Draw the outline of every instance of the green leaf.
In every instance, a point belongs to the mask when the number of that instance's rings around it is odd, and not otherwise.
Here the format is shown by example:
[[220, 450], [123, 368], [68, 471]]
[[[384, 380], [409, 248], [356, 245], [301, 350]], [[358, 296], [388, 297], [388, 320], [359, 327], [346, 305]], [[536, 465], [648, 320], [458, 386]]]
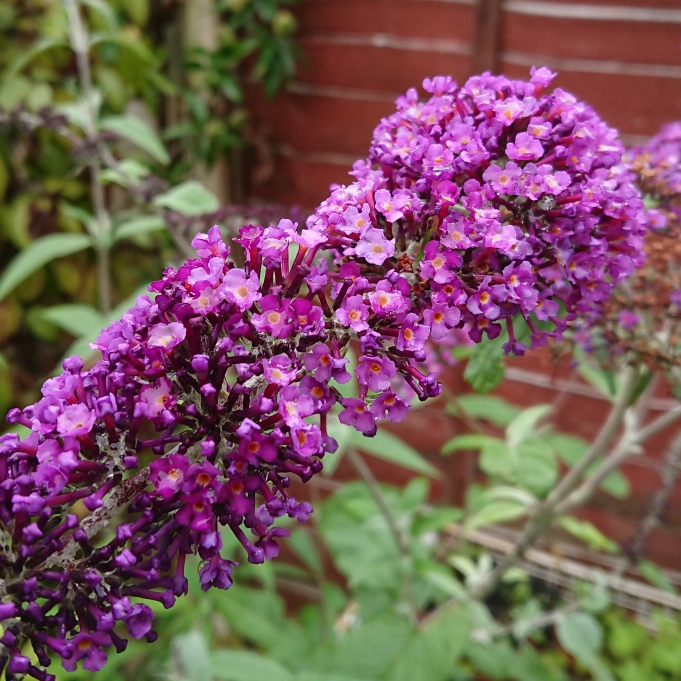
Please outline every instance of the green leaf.
[[387, 677], [391, 681], [447, 681], [452, 678], [452, 671], [458, 660], [470, 635], [472, 624], [468, 609], [464, 604], [453, 607], [449, 607], [435, 616], [426, 626], [415, 634], [393, 666], [392, 673]]
[[[499, 427], [505, 427], [520, 413], [520, 409], [503, 399], [492, 395], [466, 394], [458, 397], [457, 401], [459, 406], [470, 416], [475, 419], [485, 420]], [[458, 415], [457, 405], [451, 403], [447, 405], [447, 412], [453, 415]]]
[[164, 230], [166, 227], [165, 221], [160, 216], [151, 215], [147, 216], [141, 216], [125, 222], [116, 228], [113, 235], [113, 242], [150, 233], [154, 231]]
[[359, 628], [348, 631], [338, 643], [332, 657], [329, 669], [339, 673], [371, 678], [382, 677], [398, 657], [408, 642], [412, 628], [406, 619], [395, 614], [368, 621]]
[[598, 652], [603, 644], [603, 630], [598, 621], [592, 616], [586, 613], [575, 612], [567, 614], [558, 621], [556, 632], [560, 643], [565, 650], [579, 658], [579, 653], [585, 651]]
[[586, 362], [582, 361], [578, 365], [577, 369], [580, 375], [597, 390], [602, 394], [609, 399], [614, 399], [618, 392], [619, 382], [617, 379], [617, 375], [613, 372], [591, 366]]
[[646, 580], [653, 585], [669, 593], [675, 594], [676, 590], [672, 584], [657, 565], [649, 561], [642, 561], [638, 563], [637, 567], [639, 571]]
[[452, 438], [442, 447], [441, 454], [446, 455], [463, 450], [477, 450], [482, 449], [493, 442], [498, 442], [499, 440], [490, 436], [482, 434], [465, 434]]
[[207, 189], [197, 181], [190, 180], [180, 184], [166, 192], [155, 197], [152, 203], [156, 206], [169, 209], [185, 215], [197, 215], [216, 212], [220, 207], [218, 199]]
[[555, 484], [558, 478], [558, 468], [553, 451], [544, 440], [535, 438], [522, 441], [516, 448], [517, 461], [511, 472], [511, 477], [513, 481], [527, 488], [536, 494], [542, 495], [549, 491]]
[[93, 245], [91, 238], [83, 234], [73, 234], [59, 233], [45, 236], [37, 239], [18, 254], [9, 264], [0, 278], [0, 301], [4, 299], [13, 289], [32, 274], [54, 259], [67, 256], [85, 249]]
[[504, 373], [502, 336], [491, 341], [488, 339], [478, 344], [473, 351], [464, 371], [464, 377], [477, 393], [488, 393], [503, 381]]
[[254, 652], [246, 650], [230, 650], [224, 649], [212, 652], [210, 659], [212, 677], [229, 681], [292, 681], [293, 677], [289, 671], [277, 662]]
[[615, 681], [615, 678], [602, 661], [598, 658], [597, 653], [603, 644], [603, 631], [598, 621], [590, 614], [579, 612], [567, 614], [559, 620], [555, 630], [559, 642], [564, 649], [572, 655], [590, 671], [598, 681]]
[[550, 433], [543, 436], [543, 439], [547, 441], [556, 451], [560, 457], [567, 465], [572, 466], [576, 465], [583, 457], [589, 447], [589, 443], [585, 439], [560, 433]]
[[469, 531], [477, 528], [483, 526], [502, 522], [506, 522], [517, 519], [527, 514], [528, 510], [526, 505], [516, 501], [505, 500], [501, 501], [494, 501], [486, 505], [468, 519], [464, 526], [464, 531]]
[[490, 500], [506, 500], [518, 502], [528, 507], [532, 507], [537, 502], [537, 498], [533, 495], [526, 491], [518, 488], [502, 485], [487, 489], [484, 493], [484, 498]]
[[293, 551], [312, 572], [316, 577], [321, 578], [323, 574], [323, 570], [321, 558], [308, 529], [302, 527], [292, 531], [290, 538], [287, 540], [287, 544]]
[[394, 435], [380, 428], [374, 437], [369, 438], [352, 429], [351, 444], [367, 454], [434, 478], [442, 477], [440, 471], [428, 462], [413, 448]]
[[109, 29], [114, 30], [118, 28], [118, 24], [115, 13], [109, 3], [104, 0], [79, 0], [85, 5], [89, 6], [97, 12], [108, 25]]
[[508, 426], [506, 430], [506, 439], [510, 447], [514, 448], [522, 441], [536, 435], [537, 424], [552, 410], [552, 405], [536, 405], [522, 411]]
[[600, 486], [600, 488], [612, 496], [618, 499], [625, 499], [630, 495], [631, 487], [629, 480], [621, 471], [616, 470], [605, 477]]
[[108, 116], [102, 119], [99, 125], [102, 130], [115, 133], [131, 142], [146, 152], [161, 164], [167, 165], [170, 161], [170, 157], [161, 140], [150, 126], [143, 120], [134, 116], [124, 115]]
[[175, 654], [173, 658], [179, 668], [175, 671], [179, 673], [179, 678], [188, 681], [211, 681], [211, 666], [210, 653], [205, 639], [199, 631], [192, 631], [178, 636], [173, 639], [171, 646]]
[[103, 329], [105, 321], [104, 317], [95, 309], [88, 305], [82, 304], [63, 304], [44, 309], [40, 312], [42, 318], [74, 336], [78, 338], [93, 328]]
[[272, 592], [259, 590], [235, 585], [227, 592], [222, 592], [213, 596], [214, 603], [219, 612], [225, 616], [229, 623], [243, 638], [264, 648], [269, 649], [285, 641], [288, 634], [284, 627], [284, 605], [280, 598]]
[[577, 538], [587, 543], [593, 549], [606, 551], [612, 553], [616, 553], [619, 549], [618, 545], [607, 537], [590, 522], [579, 520], [571, 516], [567, 516], [559, 519], [559, 525], [565, 530]]
[[446, 507], [436, 507], [423, 512], [423, 515], [415, 519], [413, 527], [413, 535], [418, 536], [429, 532], [438, 531], [448, 525], [459, 522], [464, 517], [464, 512], [462, 508]]
[[149, 168], [132, 158], [121, 160], [116, 168], [109, 168], [102, 171], [100, 175], [102, 180], [116, 183], [124, 187], [129, 187], [133, 184], [139, 184], [143, 178], [150, 174]]
[[603, 579], [596, 583], [583, 581], [576, 584], [574, 590], [579, 600], [581, 607], [587, 612], [593, 614], [598, 614], [602, 613], [609, 607], [611, 603], [608, 591], [605, 585], [605, 575]]
[[21, 50], [18, 57], [10, 66], [6, 72], [2, 75], [2, 81], [9, 81], [15, 76], [36, 57], [49, 50], [59, 47], [68, 48], [68, 44], [61, 40], [46, 38], [36, 42], [33, 46], [26, 50]]
[[94, 241], [97, 240], [99, 233], [98, 225], [93, 215], [86, 210], [78, 206], [62, 201], [59, 206], [61, 217], [66, 223], [65, 219], [75, 221], [82, 224], [86, 229]]
[[478, 463], [481, 469], [490, 476], [503, 476], [510, 477], [512, 471], [517, 462], [517, 458], [514, 454], [513, 450], [503, 441], [499, 439], [490, 438], [489, 442], [485, 445], [481, 452]]
[[[148, 285], [144, 285], [139, 288], [130, 296], [113, 309], [107, 317], [105, 317], [103, 323], [95, 325], [83, 333], [81, 337], [70, 346], [65, 353], [63, 357], [69, 357], [74, 355], [78, 355], [86, 362], [99, 352], [88, 347], [90, 343], [95, 341], [101, 330], [112, 322], [121, 318], [136, 302], [140, 295], [148, 295], [152, 300], [155, 294], [148, 291]], [[61, 372], [61, 363], [55, 369], [56, 374]]]
[[429, 570], [424, 575], [426, 580], [449, 597], [463, 600], [466, 596], [466, 591], [463, 585], [453, 576], [448, 571], [440, 570]]

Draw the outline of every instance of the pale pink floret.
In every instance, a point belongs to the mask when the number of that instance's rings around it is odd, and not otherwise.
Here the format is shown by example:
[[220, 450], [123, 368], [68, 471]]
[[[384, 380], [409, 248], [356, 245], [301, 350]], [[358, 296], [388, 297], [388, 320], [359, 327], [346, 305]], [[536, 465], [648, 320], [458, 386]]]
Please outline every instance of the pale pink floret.
[[183, 324], [177, 322], [173, 322], [169, 324], [158, 324], [152, 328], [147, 340], [147, 344], [151, 347], [161, 347], [168, 350], [180, 344], [186, 338], [186, 330]]

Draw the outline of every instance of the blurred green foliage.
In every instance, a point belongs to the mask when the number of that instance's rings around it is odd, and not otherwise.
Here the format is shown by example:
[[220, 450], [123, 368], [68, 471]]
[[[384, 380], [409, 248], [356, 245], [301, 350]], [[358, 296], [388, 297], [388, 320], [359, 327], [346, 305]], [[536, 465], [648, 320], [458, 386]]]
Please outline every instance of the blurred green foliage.
[[[464, 514], [462, 509], [432, 506], [428, 501], [428, 482], [417, 478], [402, 490], [384, 485], [380, 488], [395, 518], [408, 537], [409, 559], [402, 559], [380, 510], [364, 482], [347, 483], [317, 507], [311, 521], [304, 526], [287, 523], [293, 534], [285, 543], [286, 555], [264, 565], [251, 566], [230, 531], [223, 532], [224, 554], [240, 562], [232, 589], [201, 593], [195, 563], [187, 565], [190, 593], [167, 612], [159, 605], [154, 609], [159, 638], [153, 645], [133, 641], [122, 655], [111, 653], [108, 665], [95, 675], [81, 670], [71, 674], [55, 669], [60, 681], [94, 679], [101, 681], [168, 679], [176, 681], [426, 681], [570, 681], [574, 679], [670, 681], [681, 674], [681, 618], [658, 612], [641, 624], [623, 609], [611, 606], [607, 597], [597, 600], [587, 584], [577, 591], [592, 604], [587, 612], [566, 612], [554, 626], [534, 626], [537, 616], [561, 603], [560, 593], [520, 575], [508, 579], [492, 605], [451, 599], [464, 593], [465, 584], [486, 564], [485, 553], [466, 545], [440, 559], [442, 531]], [[413, 590], [419, 624], [411, 617], [405, 601], [405, 577]]]
[[[157, 177], [158, 191], [185, 182], [199, 165], [209, 168], [222, 157], [230, 164], [232, 151], [244, 145], [248, 114], [245, 87], [263, 87], [270, 96], [293, 74], [298, 53], [294, 39], [296, 21], [286, 6], [291, 0], [216, 0], [211, 7], [219, 29], [216, 49], [198, 48], [186, 34], [187, 16], [194, 11], [191, 0], [81, 0], [81, 16], [89, 36], [89, 58], [99, 129], [116, 159], [131, 178]], [[91, 195], [88, 146], [76, 150], [73, 140], [48, 126], [23, 131], [15, 126], [0, 129], [0, 274], [7, 272], [21, 252], [36, 265], [29, 275], [24, 266], [21, 284], [0, 296], [0, 412], [35, 400], [41, 379], [50, 373], [77, 333], [83, 309], [97, 310], [100, 285], [96, 270], [97, 234], [91, 247], [58, 249], [54, 240], [54, 258], [40, 251], [35, 241], [48, 235], [69, 234], [86, 236], [94, 209]], [[63, 3], [52, 0], [0, 0], [0, 115], [20, 109], [30, 116], [48, 111], [67, 115], [69, 133], [79, 134], [80, 109], [83, 94]], [[104, 170], [105, 200], [116, 230], [115, 243], [105, 245], [110, 254], [109, 273], [113, 305], [122, 302], [155, 277], [176, 257], [177, 243], [166, 233], [164, 221], [134, 206], [119, 173]], [[179, 197], [169, 209], [180, 211], [197, 196]], [[208, 193], [211, 211], [217, 208], [214, 197]], [[241, 172], [238, 165], [232, 164], [232, 174]]]

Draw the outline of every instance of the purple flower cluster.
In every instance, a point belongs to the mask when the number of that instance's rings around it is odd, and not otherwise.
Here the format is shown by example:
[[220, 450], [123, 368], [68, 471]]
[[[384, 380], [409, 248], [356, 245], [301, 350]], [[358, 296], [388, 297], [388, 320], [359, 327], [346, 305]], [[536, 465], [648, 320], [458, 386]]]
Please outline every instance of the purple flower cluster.
[[637, 181], [646, 199], [648, 224], [650, 230], [668, 233], [677, 231], [681, 225], [681, 122], [673, 122], [663, 126], [658, 134], [651, 138], [645, 145], [632, 148], [627, 153], [627, 158], [637, 175]]
[[625, 158], [635, 174], [635, 180], [644, 198], [648, 231], [644, 240], [645, 264], [616, 289], [599, 314], [583, 318], [576, 326], [575, 340], [587, 351], [607, 366], [623, 361], [646, 365], [652, 371], [658, 370], [667, 371], [681, 364], [681, 239], [681, 121], [666, 125], [644, 145], [630, 149]]
[[[398, 100], [398, 112], [377, 127], [369, 161], [356, 163], [354, 184], [336, 187], [301, 230], [288, 219], [269, 227], [247, 226], [235, 240], [243, 248], [243, 265], [238, 267], [215, 227], [192, 241], [198, 255], [151, 286], [156, 298], [140, 297], [135, 307], [101, 333], [95, 344], [103, 359], [87, 372], [76, 357], [64, 362], [64, 374], [45, 383], [42, 400], [8, 417], [31, 430], [25, 439], [13, 434], [0, 437], [0, 623], [0, 669], [45, 680], [51, 655], [61, 656], [65, 668], [101, 669], [109, 646], [123, 650], [127, 637], [155, 639], [149, 599], [168, 607], [188, 589], [184, 569], [187, 554], [199, 554], [201, 587], [229, 588], [233, 563], [222, 556], [221, 527], [234, 533], [253, 564], [278, 555], [277, 538], [289, 534], [275, 522], [284, 515], [304, 522], [313, 509], [288, 493], [292, 475], [305, 482], [322, 468], [321, 458], [338, 447], [325, 428], [332, 408], [341, 422], [371, 437], [380, 419], [402, 420], [413, 396], [423, 401], [441, 393], [428, 349], [465, 333], [474, 341], [499, 335], [503, 319], [508, 323], [508, 350], [520, 354], [525, 347], [513, 337], [512, 317], [522, 314], [539, 344], [550, 334], [537, 325], [548, 321], [555, 335], [579, 312], [595, 308], [637, 261], [642, 221], [638, 196], [623, 165], [616, 136], [590, 109], [562, 91], [539, 97], [552, 74], [539, 68], [528, 83], [484, 75], [459, 88], [447, 77], [424, 82], [432, 99], [419, 104], [414, 90]], [[351, 380], [346, 353], [352, 341], [360, 352], [354, 373], [359, 389], [357, 397], [344, 397], [336, 386]], [[127, 513], [111, 539], [96, 535], [120, 510]], [[29, 640], [40, 666], [35, 666], [21, 648]], [[76, 501], [91, 513], [82, 521], [73, 513]]]
[[[642, 263], [641, 249], [644, 224], [642, 205], [629, 168], [622, 161], [623, 148], [616, 135], [590, 108], [562, 90], [540, 94], [555, 75], [543, 68], [533, 69], [530, 83], [487, 74], [471, 78], [461, 88], [447, 76], [424, 81], [430, 99], [422, 103], [413, 89], [397, 100], [397, 112], [382, 121], [374, 132], [369, 159], [354, 164], [355, 184], [337, 188], [307, 224], [310, 228], [331, 227], [348, 244], [342, 253], [362, 257], [369, 266], [393, 259], [402, 278], [411, 285], [413, 323], [426, 325], [434, 339], [465, 323], [475, 343], [486, 333], [492, 339], [500, 334], [505, 320], [510, 335], [506, 350], [521, 355], [525, 347], [514, 339], [510, 319], [521, 314], [532, 331], [533, 345], [543, 344], [549, 336], [559, 337], [569, 321], [599, 309], [615, 285]], [[367, 305], [355, 297], [350, 305]]]

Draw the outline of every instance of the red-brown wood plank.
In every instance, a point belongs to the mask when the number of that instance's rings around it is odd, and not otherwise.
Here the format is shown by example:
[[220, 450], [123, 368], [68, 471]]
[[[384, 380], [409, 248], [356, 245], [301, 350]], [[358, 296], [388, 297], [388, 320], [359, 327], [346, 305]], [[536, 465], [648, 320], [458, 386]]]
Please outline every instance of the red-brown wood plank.
[[251, 194], [255, 197], [262, 198], [285, 205], [298, 205], [305, 209], [314, 209], [329, 193], [329, 186], [333, 183], [349, 183], [352, 178], [347, 174], [347, 170], [340, 166], [315, 162], [311, 162], [279, 155], [276, 160], [276, 167], [274, 176], [267, 182], [257, 187], [252, 188]]
[[307, 96], [283, 93], [273, 101], [259, 100], [255, 94], [253, 100], [253, 118], [259, 126], [265, 125], [269, 129], [271, 139], [302, 152], [340, 152], [360, 158], [366, 158], [373, 130], [382, 117], [394, 111], [394, 105], [389, 101], [362, 101], [319, 96]]
[[466, 40], [470, 40], [472, 35], [473, 7], [461, 4], [440, 2], [434, 0], [313, 0], [307, 2], [303, 2], [295, 8], [299, 23], [301, 36], [310, 33], [388, 33], [397, 35]]
[[382, 91], [392, 94], [401, 93], [414, 86], [420, 87], [423, 78], [444, 74], [451, 75], [461, 84], [469, 74], [470, 57], [465, 55], [421, 52], [366, 46], [348, 46], [339, 44], [302, 40], [301, 45], [310, 61], [299, 70], [299, 79], [307, 83], [336, 85], [343, 87]]
[[560, 57], [614, 60], [625, 62], [663, 64], [681, 64], [681, 25], [619, 21], [608, 22], [532, 16], [503, 12], [502, 49]]

